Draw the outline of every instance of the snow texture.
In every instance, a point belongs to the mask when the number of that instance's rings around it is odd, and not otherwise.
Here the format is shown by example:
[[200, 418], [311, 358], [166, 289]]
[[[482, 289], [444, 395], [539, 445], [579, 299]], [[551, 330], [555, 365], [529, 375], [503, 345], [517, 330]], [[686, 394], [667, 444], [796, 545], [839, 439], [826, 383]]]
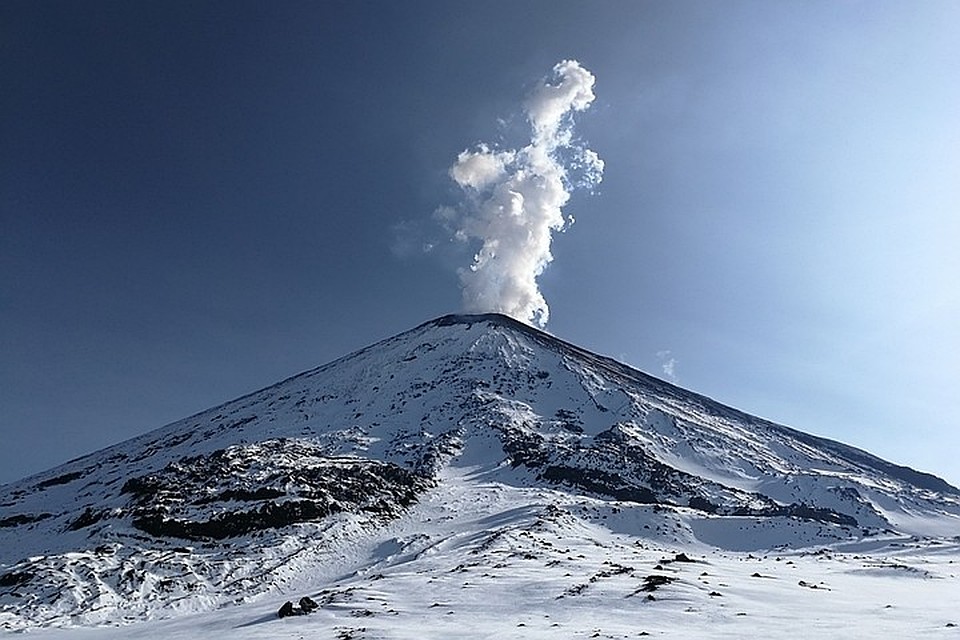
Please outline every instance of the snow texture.
[[[853, 447], [799, 432], [735, 410], [554, 338], [503, 315], [442, 317], [310, 372], [0, 489], [0, 630], [28, 630], [36, 638], [181, 638], [205, 633], [240, 638], [634, 637], [640, 634], [704, 637], [866, 637], [889, 632], [905, 637], [957, 637], [955, 606], [960, 590], [960, 492], [939, 478], [887, 462]], [[321, 607], [308, 615], [277, 618], [281, 604], [310, 596]]]

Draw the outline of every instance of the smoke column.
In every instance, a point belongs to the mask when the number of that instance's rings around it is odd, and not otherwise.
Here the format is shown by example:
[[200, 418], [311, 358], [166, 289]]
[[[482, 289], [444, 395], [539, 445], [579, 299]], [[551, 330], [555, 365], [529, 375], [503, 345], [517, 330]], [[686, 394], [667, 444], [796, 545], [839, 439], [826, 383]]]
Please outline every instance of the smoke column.
[[545, 326], [549, 318], [549, 308], [535, 280], [552, 260], [550, 248], [553, 232], [563, 230], [573, 222], [572, 217], [565, 219], [562, 210], [575, 188], [596, 186], [602, 178], [603, 162], [596, 153], [578, 144], [572, 134], [572, 113], [587, 109], [594, 99], [594, 76], [576, 61], [566, 60], [553, 67], [553, 77], [546, 79], [527, 99], [523, 107], [532, 132], [529, 144], [520, 149], [502, 150], [483, 144], [460, 153], [449, 174], [465, 193], [465, 201], [459, 209], [442, 209], [439, 213], [454, 230], [455, 238], [462, 241], [479, 241], [480, 247], [470, 266], [459, 271], [464, 309], [470, 313], [501, 312], [530, 324]]

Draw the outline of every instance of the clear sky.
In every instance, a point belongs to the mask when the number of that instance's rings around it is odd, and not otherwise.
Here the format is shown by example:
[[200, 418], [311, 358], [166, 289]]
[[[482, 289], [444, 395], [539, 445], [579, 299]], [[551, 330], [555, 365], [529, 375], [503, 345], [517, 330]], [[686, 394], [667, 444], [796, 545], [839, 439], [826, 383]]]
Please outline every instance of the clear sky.
[[479, 249], [477, 237], [454, 241], [436, 214], [465, 198], [449, 171], [464, 150], [511, 148], [525, 128], [524, 104], [561, 60], [576, 60], [596, 78], [594, 102], [576, 115], [575, 134], [606, 163], [596, 192], [576, 191], [562, 211], [577, 221], [552, 239], [553, 260], [538, 281], [550, 311], [549, 332], [758, 415], [960, 482], [960, 102], [960, 3], [949, 1], [507, 2], [67, 2], [5, 0], [0, 7], [0, 482], [11, 481], [250, 392], [461, 307], [459, 272]]

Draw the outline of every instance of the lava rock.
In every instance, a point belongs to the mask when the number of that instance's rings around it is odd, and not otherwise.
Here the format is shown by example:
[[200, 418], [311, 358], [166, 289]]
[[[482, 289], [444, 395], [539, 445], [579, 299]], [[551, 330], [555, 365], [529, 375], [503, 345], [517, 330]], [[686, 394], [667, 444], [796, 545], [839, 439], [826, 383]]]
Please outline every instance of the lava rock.
[[299, 615], [303, 615], [302, 610], [298, 609], [292, 602], [288, 601], [282, 605], [278, 611], [278, 617], [281, 618], [289, 617]]
[[302, 611], [306, 613], [309, 613], [318, 609], [319, 606], [314, 600], [307, 596], [303, 596], [299, 601], [299, 606]]

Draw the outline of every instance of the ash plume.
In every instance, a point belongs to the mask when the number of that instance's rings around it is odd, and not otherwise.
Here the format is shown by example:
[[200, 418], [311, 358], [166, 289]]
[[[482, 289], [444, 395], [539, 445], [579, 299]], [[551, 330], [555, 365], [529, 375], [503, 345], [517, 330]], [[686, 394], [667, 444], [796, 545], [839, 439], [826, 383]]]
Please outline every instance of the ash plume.
[[564, 231], [573, 221], [573, 217], [564, 217], [563, 210], [575, 188], [592, 188], [602, 180], [603, 162], [596, 153], [580, 144], [572, 134], [572, 113], [587, 109], [594, 99], [594, 76], [575, 60], [564, 60], [553, 67], [553, 75], [538, 86], [524, 103], [524, 111], [531, 130], [529, 144], [518, 149], [501, 149], [484, 144], [462, 151], [449, 171], [451, 177], [465, 193], [464, 201], [459, 208], [442, 208], [438, 213], [459, 241], [480, 243], [470, 267], [459, 270], [464, 310], [472, 313], [501, 312], [530, 324], [545, 326], [549, 318], [548, 306], [537, 284], [537, 278], [552, 260], [551, 245], [553, 231]]

